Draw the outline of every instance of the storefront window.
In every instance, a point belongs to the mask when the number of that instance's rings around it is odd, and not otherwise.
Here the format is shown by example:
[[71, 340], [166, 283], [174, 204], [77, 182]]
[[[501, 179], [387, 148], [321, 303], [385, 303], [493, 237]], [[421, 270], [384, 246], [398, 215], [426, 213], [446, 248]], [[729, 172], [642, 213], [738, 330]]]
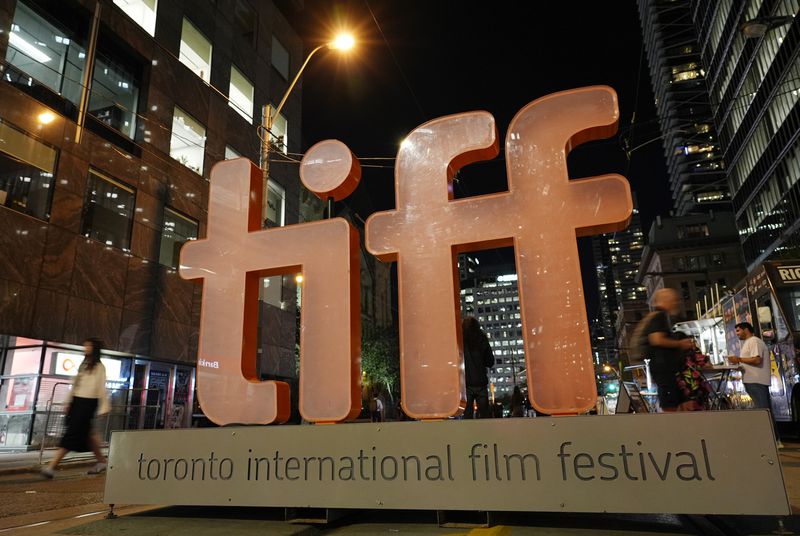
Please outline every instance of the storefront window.
[[0, 123], [0, 205], [16, 210], [43, 220], [49, 220], [53, 187], [53, 177], [58, 152], [6, 123]]
[[205, 149], [206, 135], [205, 127], [180, 108], [175, 107], [174, 112], [170, 148], [170, 156], [202, 176]]
[[132, 220], [135, 198], [135, 193], [132, 188], [105, 175], [95, 170], [90, 170], [88, 185], [88, 201], [86, 205], [82, 231], [83, 235], [108, 245], [129, 251]]
[[[40, 369], [40, 364], [42, 356], [42, 346], [10, 349], [6, 356], [5, 370], [3, 372], [4, 375], [38, 374]], [[41, 343], [42, 341], [35, 341]]]
[[174, 268], [177, 268], [180, 249], [185, 242], [197, 239], [198, 226], [197, 222], [169, 208], [165, 208], [164, 215], [164, 222], [161, 239], [159, 260], [160, 264]]

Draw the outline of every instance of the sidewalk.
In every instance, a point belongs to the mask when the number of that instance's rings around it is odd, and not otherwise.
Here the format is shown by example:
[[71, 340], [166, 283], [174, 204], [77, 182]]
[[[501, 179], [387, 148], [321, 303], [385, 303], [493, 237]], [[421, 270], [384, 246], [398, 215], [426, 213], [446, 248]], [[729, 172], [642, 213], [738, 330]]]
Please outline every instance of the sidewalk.
[[[40, 451], [34, 451], [11, 453], [0, 453], [0, 475], [16, 474], [32, 472], [38, 472], [42, 466], [48, 463], [56, 453], [56, 449], [46, 449], [42, 456], [42, 465], [39, 464]], [[77, 453], [75, 452], [70, 452], [65, 457], [60, 465], [80, 466], [81, 465], [91, 465], [95, 463], [95, 456], [90, 452]], [[102, 448], [103, 453], [107, 455], [109, 448]]]

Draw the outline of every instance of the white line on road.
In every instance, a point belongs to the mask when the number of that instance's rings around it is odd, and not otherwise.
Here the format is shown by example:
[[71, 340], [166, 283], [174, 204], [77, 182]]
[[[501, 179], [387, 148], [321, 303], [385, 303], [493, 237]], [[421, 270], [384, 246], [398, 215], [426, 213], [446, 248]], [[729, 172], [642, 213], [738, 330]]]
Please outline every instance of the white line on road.
[[28, 528], [44, 525], [51, 523], [51, 521], [42, 521], [44, 522], [35, 523], [21, 526], [13, 527], [5, 529], [0, 530], [0, 533], [9, 531], [14, 530]]

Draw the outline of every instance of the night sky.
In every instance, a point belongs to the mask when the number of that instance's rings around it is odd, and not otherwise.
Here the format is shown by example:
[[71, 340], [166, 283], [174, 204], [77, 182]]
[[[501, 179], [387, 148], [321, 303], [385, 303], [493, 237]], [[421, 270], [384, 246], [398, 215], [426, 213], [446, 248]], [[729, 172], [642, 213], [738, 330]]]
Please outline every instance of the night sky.
[[[666, 214], [671, 206], [661, 141], [654, 141], [633, 152], [629, 161], [623, 147], [635, 147], [659, 137], [646, 58], [643, 54], [637, 9], [633, 0], [608, 2], [578, 1], [574, 2], [414, 0], [355, 0], [349, 1], [305, 0], [303, 10], [296, 10], [289, 0], [276, 1], [304, 41], [307, 52], [341, 28], [350, 28], [358, 40], [357, 47], [346, 56], [334, 51], [325, 51], [313, 58], [302, 77], [304, 150], [322, 139], [335, 138], [345, 142], [361, 161], [363, 168], [362, 185], [347, 202], [364, 220], [372, 211], [394, 208], [392, 160], [365, 160], [369, 158], [394, 158], [401, 139], [418, 125], [443, 115], [485, 109], [494, 115], [500, 136], [501, 155], [493, 161], [463, 168], [456, 189], [456, 197], [506, 190], [505, 165], [502, 156], [506, 128], [515, 113], [530, 101], [552, 92], [589, 85], [606, 84], [618, 91], [621, 119], [618, 135], [576, 148], [568, 158], [571, 178], [615, 172], [627, 176], [639, 200], [645, 231], [657, 214]], [[593, 315], [598, 303], [588, 239], [581, 239], [581, 256], [589, 315]], [[511, 259], [508, 251], [483, 254], [488, 263]]]

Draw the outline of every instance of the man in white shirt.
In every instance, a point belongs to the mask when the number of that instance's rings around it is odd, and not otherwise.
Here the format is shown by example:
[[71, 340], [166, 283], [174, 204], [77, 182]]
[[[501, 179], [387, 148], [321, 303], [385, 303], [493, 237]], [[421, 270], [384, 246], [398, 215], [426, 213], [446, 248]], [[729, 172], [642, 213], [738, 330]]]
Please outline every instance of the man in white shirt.
[[743, 381], [746, 391], [753, 401], [754, 407], [767, 409], [771, 408], [769, 388], [771, 382], [770, 363], [770, 353], [765, 343], [753, 333], [753, 326], [746, 321], [735, 325], [736, 334], [739, 339], [743, 341], [739, 356], [728, 356], [728, 361], [732, 364], [741, 364], [743, 369]]

